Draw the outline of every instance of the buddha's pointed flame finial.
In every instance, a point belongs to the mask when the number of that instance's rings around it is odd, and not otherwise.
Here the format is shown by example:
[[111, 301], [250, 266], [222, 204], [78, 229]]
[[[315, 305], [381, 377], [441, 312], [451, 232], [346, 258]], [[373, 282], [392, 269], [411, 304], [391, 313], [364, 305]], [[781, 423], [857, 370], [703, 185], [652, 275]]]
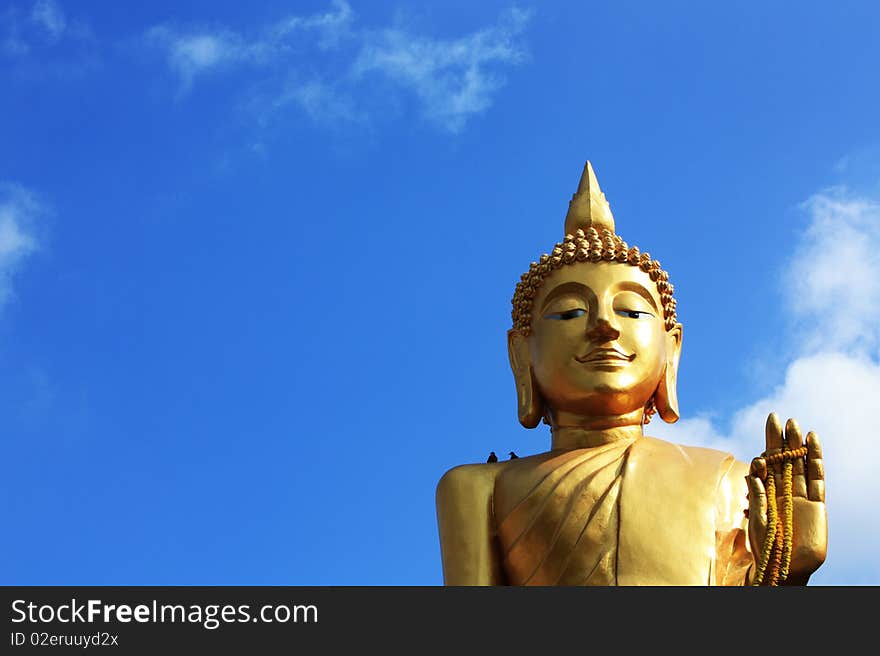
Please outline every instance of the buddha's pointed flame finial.
[[602, 229], [607, 229], [614, 234], [614, 220], [608, 203], [599, 186], [595, 173], [589, 159], [584, 168], [577, 191], [572, 198], [565, 221], [565, 234], [574, 234], [579, 229], [587, 230], [591, 226], [601, 233]]

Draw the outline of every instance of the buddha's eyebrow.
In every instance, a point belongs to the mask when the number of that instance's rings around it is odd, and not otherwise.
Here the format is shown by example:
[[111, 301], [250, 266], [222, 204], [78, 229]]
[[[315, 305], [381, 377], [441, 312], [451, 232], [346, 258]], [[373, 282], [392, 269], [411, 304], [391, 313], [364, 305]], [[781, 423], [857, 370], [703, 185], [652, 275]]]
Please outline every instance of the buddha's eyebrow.
[[632, 281], [621, 281], [619, 284], [619, 289], [626, 291], [631, 291], [640, 295], [648, 302], [656, 312], [658, 309], [657, 305], [651, 293], [639, 283]]
[[541, 312], [543, 313], [552, 301], [560, 296], [569, 295], [576, 295], [582, 298], [586, 301], [592, 293], [589, 287], [577, 282], [568, 282], [559, 285], [549, 292], [542, 303]]

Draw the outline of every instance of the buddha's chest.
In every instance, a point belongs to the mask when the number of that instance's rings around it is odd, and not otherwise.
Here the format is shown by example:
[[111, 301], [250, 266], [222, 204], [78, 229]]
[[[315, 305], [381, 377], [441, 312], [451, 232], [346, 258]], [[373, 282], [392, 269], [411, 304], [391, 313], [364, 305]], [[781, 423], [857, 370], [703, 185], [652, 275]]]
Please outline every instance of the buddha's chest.
[[498, 518], [497, 533], [505, 570], [510, 582], [519, 585], [612, 585], [616, 583], [617, 541], [619, 530], [619, 500], [623, 462], [622, 454], [605, 453], [603, 458], [590, 453], [569, 459], [550, 472], [536, 477], [525, 476], [501, 478], [496, 487], [496, 499], [505, 516]]
[[654, 440], [642, 439], [628, 449], [593, 449], [571, 452], [537, 462], [533, 468], [527, 462], [497, 478], [494, 494], [495, 523], [499, 553], [510, 584], [567, 585], [705, 585], [711, 581], [715, 557], [715, 499], [719, 459], [724, 454], [676, 449]]

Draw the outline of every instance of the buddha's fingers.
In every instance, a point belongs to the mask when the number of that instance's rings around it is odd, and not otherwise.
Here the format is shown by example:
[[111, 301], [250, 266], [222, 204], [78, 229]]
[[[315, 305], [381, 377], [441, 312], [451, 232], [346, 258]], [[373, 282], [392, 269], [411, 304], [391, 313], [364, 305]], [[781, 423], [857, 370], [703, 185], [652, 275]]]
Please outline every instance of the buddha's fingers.
[[[777, 414], [774, 412], [768, 416], [765, 429], [766, 443], [765, 455], [770, 456], [780, 452], [783, 445], [783, 431], [781, 423]], [[782, 489], [782, 470], [781, 463], [770, 463], [769, 468], [769, 472], [775, 477], [776, 488], [779, 493]]]
[[[804, 457], [798, 457], [793, 460], [792, 477], [792, 493], [794, 497], [807, 498], [807, 487], [804, 468]], [[801, 448], [803, 444], [802, 432], [796, 420], [790, 419], [786, 422], [785, 429], [785, 442], [788, 450], [793, 450]]]
[[806, 442], [808, 451], [807, 456], [807, 474], [806, 478], [808, 497], [811, 501], [825, 502], [825, 491], [824, 468], [821, 446], [818, 438], [815, 433], [809, 432], [806, 437]]

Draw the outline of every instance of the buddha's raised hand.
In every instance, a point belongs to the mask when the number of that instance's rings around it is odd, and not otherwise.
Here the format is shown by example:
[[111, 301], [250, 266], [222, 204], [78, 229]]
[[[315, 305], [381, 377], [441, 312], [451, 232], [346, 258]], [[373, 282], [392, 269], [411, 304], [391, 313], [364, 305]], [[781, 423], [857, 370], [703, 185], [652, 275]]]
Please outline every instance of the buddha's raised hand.
[[[805, 585], [811, 574], [825, 561], [827, 547], [827, 515], [825, 503], [825, 485], [821, 446], [816, 434], [809, 432], [806, 437], [806, 456], [792, 459], [792, 544], [789, 574], [783, 584]], [[779, 513], [782, 517], [784, 505], [783, 461], [771, 457], [783, 451], [783, 439], [787, 450], [794, 450], [805, 446], [801, 431], [796, 421], [790, 418], [783, 429], [777, 414], [771, 412], [766, 423], [766, 456], [753, 459], [748, 479], [749, 495], [749, 541], [757, 562], [761, 558], [768, 529], [767, 476], [773, 476]]]

